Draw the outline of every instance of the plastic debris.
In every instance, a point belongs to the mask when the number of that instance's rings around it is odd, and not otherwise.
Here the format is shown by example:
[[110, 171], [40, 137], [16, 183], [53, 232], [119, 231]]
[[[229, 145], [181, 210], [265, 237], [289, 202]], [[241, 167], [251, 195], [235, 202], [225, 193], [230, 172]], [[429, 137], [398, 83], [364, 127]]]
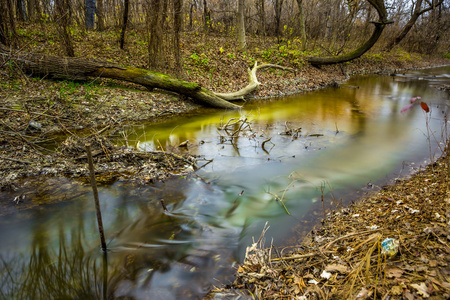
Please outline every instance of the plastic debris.
[[390, 238], [386, 238], [382, 243], [381, 245], [382, 249], [382, 253], [390, 258], [394, 256], [398, 253], [399, 243], [397, 240]]

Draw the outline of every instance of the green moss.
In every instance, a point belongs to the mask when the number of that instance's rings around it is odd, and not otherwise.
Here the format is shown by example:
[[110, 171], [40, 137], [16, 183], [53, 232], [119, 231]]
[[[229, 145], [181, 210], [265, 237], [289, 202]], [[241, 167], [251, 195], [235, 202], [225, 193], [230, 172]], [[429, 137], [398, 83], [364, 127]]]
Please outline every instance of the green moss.
[[365, 53], [366, 57], [370, 60], [377, 61], [381, 61], [385, 60], [385, 57], [383, 53]]

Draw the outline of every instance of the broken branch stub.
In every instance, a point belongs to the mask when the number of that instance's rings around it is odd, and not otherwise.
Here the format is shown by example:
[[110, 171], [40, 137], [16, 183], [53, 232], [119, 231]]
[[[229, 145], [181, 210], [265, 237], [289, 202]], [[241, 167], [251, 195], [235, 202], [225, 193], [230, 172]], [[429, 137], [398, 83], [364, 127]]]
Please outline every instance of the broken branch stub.
[[245, 100], [244, 97], [250, 94], [258, 89], [260, 85], [260, 83], [257, 78], [256, 73], [257, 70], [269, 68], [274, 68], [281, 69], [287, 71], [294, 72], [294, 69], [273, 64], [263, 64], [258, 66], [257, 60], [252, 69], [248, 69], [249, 83], [243, 88], [238, 91], [230, 93], [213, 93], [217, 96], [225, 100], [230, 101], [234, 101]]

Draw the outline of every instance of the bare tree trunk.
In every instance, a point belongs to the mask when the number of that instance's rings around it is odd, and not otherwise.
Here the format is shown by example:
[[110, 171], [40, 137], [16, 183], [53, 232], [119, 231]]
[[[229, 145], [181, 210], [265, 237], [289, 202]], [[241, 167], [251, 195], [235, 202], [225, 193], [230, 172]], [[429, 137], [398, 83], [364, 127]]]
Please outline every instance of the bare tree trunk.
[[275, 0], [274, 3], [275, 16], [275, 20], [276, 26], [275, 31], [276, 37], [277, 35], [278, 44], [280, 44], [280, 33], [281, 17], [283, 1], [285, 0]]
[[11, 0], [7, 0], [5, 1], [1, 1], [0, 6], [0, 42], [5, 43], [3, 44], [9, 45], [13, 44], [17, 36], [15, 28], [14, 16], [14, 12]]
[[27, 10], [28, 12], [28, 17], [29, 21], [39, 21], [40, 19], [40, 10], [39, 1], [37, 0], [28, 0]]
[[120, 49], [124, 50], [125, 33], [128, 22], [129, 8], [129, 0], [124, 0], [124, 6], [123, 19], [121, 31], [120, 40]]
[[189, 28], [192, 29], [193, 27], [193, 13], [194, 9], [198, 8], [197, 7], [197, 5], [196, 0], [192, 0], [190, 4], [189, 15]]
[[334, 57], [312, 57], [308, 58], [308, 62], [314, 65], [320, 65], [335, 64], [344, 62], [352, 60], [357, 58], [361, 56], [366, 52], [373, 47], [381, 35], [386, 25], [393, 22], [387, 20], [388, 15], [384, 4], [384, 0], [368, 0], [369, 3], [378, 11], [379, 18], [378, 22], [372, 22], [375, 26], [375, 30], [373, 32], [371, 37], [365, 43], [355, 50], [349, 53]]
[[70, 9], [69, 8], [70, 4], [68, 0], [55, 0], [56, 11], [55, 20], [57, 24], [57, 29], [64, 55], [71, 57], [75, 56], [73, 47], [70, 35], [68, 30], [69, 20], [69, 13]]
[[238, 36], [239, 50], [242, 50], [246, 48], [246, 41], [245, 24], [244, 11], [245, 9], [244, 0], [238, 0]]
[[105, 17], [104, 9], [103, 0], [96, 0], [97, 2], [96, 12], [97, 20], [97, 30], [100, 31], [104, 31], [105, 29], [105, 22], [104, 15]]
[[148, 49], [149, 55], [149, 67], [152, 69], [158, 69], [158, 63], [160, 59], [160, 52], [162, 39], [161, 36], [162, 34], [160, 28], [160, 23], [159, 19], [160, 19], [161, 4], [161, 0], [151, 0], [150, 10], [148, 14], [150, 19], [148, 23], [150, 26], [150, 36]]
[[86, 29], [94, 29], [95, 23], [95, 0], [86, 0], [86, 13], [85, 17], [86, 25], [85, 24]]
[[23, 22], [24, 21], [26, 21], [26, 13], [24, 4], [24, 0], [17, 0], [16, 3], [16, 15], [17, 19]]
[[257, 1], [259, 17], [259, 25], [260, 35], [266, 36], [265, 22], [266, 24], [265, 17], [265, 0], [261, 0]]
[[302, 46], [302, 47], [303, 52], [306, 48], [307, 39], [306, 38], [306, 32], [305, 17], [303, 9], [303, 0], [297, 0], [298, 7], [299, 11], [300, 32], [300, 38]]
[[174, 12], [174, 46], [175, 68], [175, 72], [178, 77], [182, 76], [183, 70], [183, 64], [181, 55], [180, 42], [180, 33], [182, 29], [182, 11], [183, 1], [181, 0], [174, 0], [173, 4]]
[[207, 7], [207, 0], [203, 0], [203, 8], [204, 26], [204, 30], [205, 32], [209, 32], [209, 26], [210, 18]]

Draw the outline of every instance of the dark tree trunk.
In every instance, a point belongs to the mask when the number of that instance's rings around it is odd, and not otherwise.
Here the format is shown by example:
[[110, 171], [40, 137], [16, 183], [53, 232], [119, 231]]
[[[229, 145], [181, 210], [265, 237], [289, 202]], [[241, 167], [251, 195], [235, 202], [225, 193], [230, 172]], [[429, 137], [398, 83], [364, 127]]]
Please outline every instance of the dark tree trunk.
[[124, 6], [123, 19], [121, 31], [120, 40], [120, 49], [124, 50], [125, 33], [128, 22], [129, 6], [129, 0], [124, 0]]
[[105, 29], [104, 9], [103, 0], [97, 0], [96, 14], [97, 18], [97, 30], [100, 31], [104, 31]]
[[192, 0], [191, 4], [190, 2], [189, 17], [189, 28], [192, 29], [193, 27], [193, 12], [195, 8], [196, 10], [197, 4], [196, 6], [196, 1], [194, 0]]
[[86, 13], [85, 15], [86, 29], [94, 29], [95, 23], [95, 0], [86, 0]]
[[265, 22], [266, 24], [265, 17], [265, 1], [263, 0], [258, 0], [257, 2], [257, 6], [259, 17], [259, 25], [260, 35], [264, 36], [266, 35]]
[[322, 65], [335, 64], [353, 60], [361, 56], [366, 52], [372, 48], [377, 41], [381, 35], [386, 25], [393, 22], [387, 20], [387, 12], [383, 0], [367, 0], [377, 11], [379, 16], [378, 22], [373, 22], [375, 26], [375, 29], [370, 38], [365, 43], [355, 50], [349, 53], [342, 55], [334, 57], [312, 57], [308, 58], [308, 62], [314, 65]]
[[205, 0], [203, 0], [203, 10], [204, 26], [204, 30], [205, 32], [209, 32], [209, 28], [210, 16], [208, 12], [207, 5], [207, 1]]
[[276, 25], [275, 32], [277, 39], [279, 45], [280, 43], [280, 33], [281, 17], [283, 1], [285, 0], [275, 0], [274, 3], [275, 17], [275, 21]]
[[9, 45], [13, 44], [16, 38], [16, 34], [13, 9], [13, 5], [11, 0], [2, 0], [0, 4], [0, 42], [4, 44]]
[[182, 11], [183, 1], [181, 0], [174, 0], [173, 4], [174, 12], [174, 46], [175, 68], [175, 73], [180, 77], [183, 71], [183, 66], [181, 54], [180, 43], [181, 43], [180, 38], [180, 33], [182, 29]]
[[23, 22], [27, 20], [25, 7], [24, 2], [24, 0], [17, 0], [16, 3], [16, 17], [18, 20]]
[[28, 8], [28, 20], [31, 21], [39, 21], [40, 19], [40, 8], [39, 1], [37, 0], [28, 0], [27, 6]]
[[68, 28], [69, 22], [69, 13], [70, 9], [69, 8], [70, 4], [68, 0], [55, 0], [56, 11], [55, 20], [57, 24], [57, 29], [58, 33], [61, 43], [63, 51], [66, 56], [75, 57], [74, 50], [69, 32]]
[[302, 46], [302, 50], [305, 50], [306, 48], [306, 43], [307, 41], [306, 36], [306, 32], [305, 17], [303, 9], [303, 0], [297, 0], [298, 7], [299, 11], [300, 33], [300, 38]]
[[148, 12], [149, 22], [148, 21], [149, 27], [149, 33], [150, 33], [148, 50], [149, 54], [149, 68], [158, 70], [160, 61], [160, 53], [162, 42], [162, 28], [160, 28], [161, 23], [160, 18], [161, 18], [161, 14], [162, 0], [152, 0], [150, 6], [150, 11]]

